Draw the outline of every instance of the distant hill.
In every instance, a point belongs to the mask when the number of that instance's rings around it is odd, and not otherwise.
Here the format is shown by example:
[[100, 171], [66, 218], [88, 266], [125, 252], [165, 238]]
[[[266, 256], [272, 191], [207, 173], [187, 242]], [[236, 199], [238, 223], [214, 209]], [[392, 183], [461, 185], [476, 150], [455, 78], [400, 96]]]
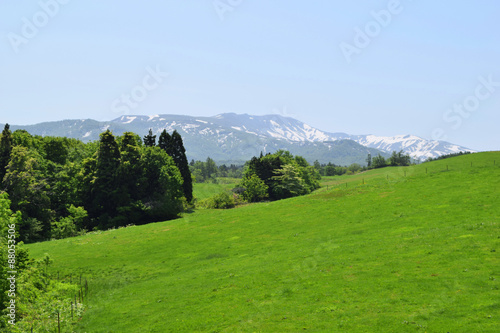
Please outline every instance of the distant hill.
[[414, 158], [423, 160], [427, 158], [462, 151], [473, 151], [467, 148], [441, 141], [432, 141], [409, 135], [392, 137], [381, 137], [370, 135], [351, 135], [344, 133], [331, 133], [322, 131], [295, 119], [278, 115], [255, 116], [244, 114], [227, 113], [211, 117], [198, 117], [179, 115], [123, 116], [111, 121], [101, 122], [89, 119], [55, 121], [23, 126], [10, 126], [13, 130], [24, 129], [33, 134], [48, 136], [65, 136], [88, 141], [98, 139], [100, 133], [108, 129], [119, 135], [126, 131], [131, 131], [144, 136], [150, 128], [158, 135], [165, 129], [170, 132], [176, 130], [182, 135], [189, 159], [204, 160], [209, 156], [220, 163], [241, 163], [261, 153], [273, 152], [279, 149], [288, 150], [294, 154], [303, 156], [310, 162], [317, 160], [323, 163], [331, 162], [342, 165], [354, 163], [364, 164], [368, 153], [374, 156], [380, 154], [387, 157], [393, 150], [403, 150]]

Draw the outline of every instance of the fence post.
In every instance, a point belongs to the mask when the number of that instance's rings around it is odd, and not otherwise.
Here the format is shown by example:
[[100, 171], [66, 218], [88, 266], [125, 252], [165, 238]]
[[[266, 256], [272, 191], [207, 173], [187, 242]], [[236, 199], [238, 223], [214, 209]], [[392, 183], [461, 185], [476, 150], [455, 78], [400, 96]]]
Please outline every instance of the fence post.
[[58, 327], [58, 333], [59, 333], [61, 332], [60, 327], [60, 318], [59, 309], [57, 313]]

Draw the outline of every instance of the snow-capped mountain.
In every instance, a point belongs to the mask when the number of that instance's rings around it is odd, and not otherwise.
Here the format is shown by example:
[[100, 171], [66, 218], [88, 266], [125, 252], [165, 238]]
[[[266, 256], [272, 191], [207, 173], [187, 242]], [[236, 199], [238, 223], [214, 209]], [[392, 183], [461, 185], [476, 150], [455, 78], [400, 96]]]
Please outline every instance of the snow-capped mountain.
[[473, 150], [457, 145], [443, 141], [428, 140], [412, 135], [400, 135], [391, 137], [387, 137], [370, 135], [364, 135], [362, 136], [351, 136], [352, 139], [364, 146], [378, 149], [387, 152], [398, 151], [402, 150], [415, 159], [424, 160], [452, 153], [457, 153], [461, 151], [475, 152]]
[[331, 162], [343, 165], [354, 163], [364, 164], [368, 153], [375, 155], [379, 153], [387, 157], [392, 151], [402, 150], [416, 159], [424, 160], [428, 158], [461, 151], [473, 151], [467, 148], [441, 141], [433, 141], [410, 135], [389, 137], [369, 135], [351, 135], [344, 133], [331, 133], [319, 130], [295, 119], [278, 115], [253, 116], [245, 114], [226, 113], [211, 117], [198, 117], [178, 115], [122, 116], [108, 122], [100, 122], [93, 120], [69, 120], [26, 126], [12, 126], [12, 129], [25, 129], [32, 134], [75, 137], [86, 141], [97, 140], [102, 131], [110, 128], [116, 136], [129, 131], [145, 136], [150, 128], [158, 135], [165, 129], [169, 132], [176, 130], [182, 135], [189, 159], [205, 159], [209, 156], [220, 162], [243, 162], [258, 154], [284, 149], [305, 157], [309, 161]]

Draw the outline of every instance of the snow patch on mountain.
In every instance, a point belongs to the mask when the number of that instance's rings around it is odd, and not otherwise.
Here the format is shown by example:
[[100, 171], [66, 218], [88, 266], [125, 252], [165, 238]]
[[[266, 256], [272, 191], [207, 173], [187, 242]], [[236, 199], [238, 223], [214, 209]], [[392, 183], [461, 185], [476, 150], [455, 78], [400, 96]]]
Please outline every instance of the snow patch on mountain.
[[128, 124], [132, 122], [136, 119], [138, 118], [136, 117], [131, 116], [133, 117], [126, 116], [128, 117], [126, 117], [127, 121], [124, 121], [123, 124]]

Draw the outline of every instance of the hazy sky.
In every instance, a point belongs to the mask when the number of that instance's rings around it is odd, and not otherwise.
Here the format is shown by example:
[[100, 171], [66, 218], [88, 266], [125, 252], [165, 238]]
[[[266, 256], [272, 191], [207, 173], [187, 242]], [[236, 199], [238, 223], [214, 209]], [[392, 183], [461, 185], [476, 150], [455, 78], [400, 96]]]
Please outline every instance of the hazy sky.
[[332, 0], [299, 1], [283, 0], [168, 0], [135, 1], [121, 0], [30, 0], [16, 1], [0, 0], [0, 123], [31, 124], [46, 121], [79, 118], [110, 120], [125, 114], [180, 114], [208, 116], [229, 112], [259, 115], [275, 113], [293, 117], [325, 131], [382, 135], [413, 134], [429, 139], [443, 139], [477, 150], [499, 150], [500, 145], [500, 4], [498, 0], [455, 1], [407, 0], [336, 1]]

